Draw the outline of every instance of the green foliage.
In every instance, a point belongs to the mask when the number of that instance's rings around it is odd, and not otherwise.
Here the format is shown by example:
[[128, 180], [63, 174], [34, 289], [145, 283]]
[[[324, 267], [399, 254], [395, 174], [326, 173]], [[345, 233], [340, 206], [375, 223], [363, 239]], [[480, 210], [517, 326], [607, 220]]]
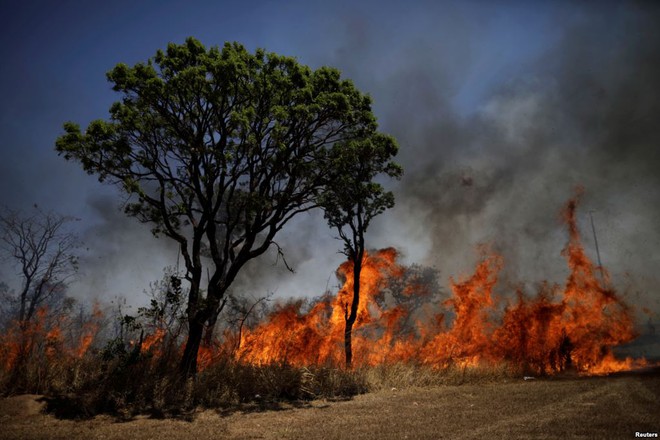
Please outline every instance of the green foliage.
[[330, 157], [335, 173], [321, 197], [321, 203], [329, 226], [336, 229], [345, 245], [344, 253], [351, 258], [355, 258], [363, 247], [364, 236], [372, 219], [395, 205], [392, 191], [385, 191], [384, 187], [375, 180], [379, 175], [399, 179], [403, 172], [402, 167], [391, 160], [398, 152], [396, 141], [390, 136], [379, 134], [364, 139], [358, 139], [333, 147]]
[[356, 90], [351, 81], [341, 80], [338, 70], [326, 67], [313, 71], [292, 58], [257, 50], [253, 55], [238, 43], [226, 43], [223, 48], [205, 49], [198, 40], [190, 38], [182, 45], [170, 44], [166, 51], [158, 51], [154, 58], [131, 67], [120, 63], [107, 74], [113, 89], [124, 96], [110, 108], [110, 121], [94, 120], [83, 133], [75, 123], [64, 124], [65, 134], [56, 141], [57, 151], [67, 159], [78, 160], [88, 172], [118, 184], [127, 192], [136, 196], [138, 200], [126, 207], [127, 213], [155, 224], [154, 231], [174, 235], [184, 222], [202, 225], [209, 215], [235, 223], [238, 213], [246, 227], [263, 225], [258, 219], [277, 216], [291, 204], [299, 207], [310, 199], [312, 187], [320, 185], [325, 154], [323, 147], [338, 141], [375, 134], [376, 124], [370, 108], [370, 99]]
[[167, 268], [164, 279], [157, 283], [151, 285], [151, 299], [149, 303], [149, 307], [141, 307], [137, 309], [139, 319], [153, 329], [162, 329], [167, 331], [171, 336], [175, 336], [179, 334], [180, 328], [185, 320], [185, 296], [186, 292], [183, 287], [181, 277], [174, 272], [172, 268]]
[[[369, 179], [379, 173], [400, 175], [399, 167], [382, 162], [396, 151], [394, 140], [379, 133], [369, 97], [357, 90], [351, 81], [342, 79], [338, 70], [326, 66], [313, 70], [292, 58], [260, 50], [250, 53], [238, 42], [208, 49], [191, 37], [183, 45], [171, 44], [148, 61], [131, 66], [119, 64], [106, 75], [122, 98], [110, 107], [110, 121], [94, 120], [84, 132], [76, 123], [64, 123], [64, 134], [56, 140], [56, 150], [68, 160], [77, 160], [87, 172], [118, 186], [131, 197], [126, 213], [152, 225], [152, 232], [170, 237], [179, 243], [190, 287], [187, 304], [190, 338], [184, 354], [183, 369], [194, 373], [196, 354], [204, 325], [213, 326], [229, 287], [245, 263], [265, 253], [282, 227], [296, 215], [319, 206], [329, 184], [348, 186], [357, 181], [359, 189], [351, 198], [352, 202], [363, 196], [368, 219], [392, 205], [392, 196]], [[354, 159], [359, 161], [365, 168], [345, 167]], [[206, 268], [209, 279], [205, 290], [201, 285]]]

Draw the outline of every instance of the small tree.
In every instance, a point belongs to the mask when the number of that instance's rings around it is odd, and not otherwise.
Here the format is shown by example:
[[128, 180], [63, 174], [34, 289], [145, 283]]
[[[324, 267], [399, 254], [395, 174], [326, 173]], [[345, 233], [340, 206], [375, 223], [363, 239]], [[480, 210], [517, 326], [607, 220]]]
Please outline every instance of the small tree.
[[400, 326], [400, 335], [408, 335], [416, 331], [415, 321], [425, 305], [437, 305], [444, 295], [439, 282], [439, 272], [436, 268], [415, 264], [403, 268], [402, 273], [391, 274], [386, 277], [383, 290], [375, 297], [377, 304], [381, 307], [386, 307], [387, 302], [391, 302], [390, 306], [403, 308], [406, 312]]
[[[226, 43], [222, 49], [207, 49], [197, 40], [190, 38], [182, 45], [171, 44], [147, 62], [130, 67], [121, 63], [107, 74], [122, 99], [110, 108], [111, 121], [95, 120], [83, 131], [74, 123], [64, 124], [66, 133], [57, 140], [56, 149], [67, 159], [79, 161], [86, 171], [118, 186], [134, 198], [126, 207], [126, 213], [152, 225], [154, 234], [164, 234], [179, 244], [190, 285], [187, 304], [188, 336], [181, 365], [184, 375], [196, 373], [197, 355], [205, 326], [216, 319], [228, 289], [246, 263], [267, 251], [275, 242], [275, 236], [291, 218], [314, 207], [335, 166], [327, 157], [332, 146], [349, 145], [351, 140], [378, 137], [376, 122], [371, 110], [371, 99], [360, 92], [335, 69], [324, 67], [314, 70], [299, 64], [295, 59], [259, 50], [252, 55], [239, 43]], [[367, 163], [377, 159], [364, 156]], [[209, 274], [204, 286], [203, 274]]]
[[346, 367], [350, 368], [352, 364], [352, 329], [357, 317], [360, 298], [360, 277], [365, 251], [365, 235], [372, 219], [386, 210], [394, 206], [394, 197], [392, 192], [384, 190], [382, 185], [373, 180], [380, 174], [398, 179], [402, 174], [402, 168], [391, 160], [397, 153], [398, 148], [393, 138], [381, 134], [369, 138], [352, 141], [333, 150], [331, 157], [334, 170], [342, 170], [334, 176], [321, 200], [329, 226], [336, 229], [344, 245], [343, 253], [352, 261], [354, 281], [353, 286], [353, 297], [351, 303], [345, 305], [344, 315], [346, 324], [344, 338]]
[[50, 301], [62, 299], [68, 283], [78, 269], [76, 253], [77, 241], [76, 235], [65, 228], [74, 218], [52, 213], [45, 213], [35, 206], [33, 215], [24, 216], [19, 212], [5, 208], [0, 215], [0, 247], [18, 270], [22, 285], [15, 297], [11, 298], [15, 304], [14, 318], [21, 323], [26, 323], [32, 319], [39, 306], [46, 305]]

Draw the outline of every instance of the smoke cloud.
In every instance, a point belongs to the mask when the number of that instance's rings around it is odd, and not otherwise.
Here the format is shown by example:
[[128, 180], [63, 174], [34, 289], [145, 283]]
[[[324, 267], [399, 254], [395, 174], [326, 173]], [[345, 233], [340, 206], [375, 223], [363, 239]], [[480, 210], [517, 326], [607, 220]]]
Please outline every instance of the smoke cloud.
[[[336, 66], [361, 89], [371, 94], [382, 130], [396, 136], [401, 147], [398, 159], [406, 171], [400, 182], [388, 184], [395, 192], [397, 206], [373, 222], [367, 240], [372, 248], [396, 246], [406, 260], [437, 267], [445, 287], [449, 277], [469, 274], [478, 258], [475, 247], [483, 242], [504, 256], [505, 268], [499, 288], [505, 292], [524, 282], [531, 289], [543, 279], [561, 283], [568, 272], [561, 251], [567, 240], [558, 212], [579, 184], [586, 189], [578, 215], [585, 245], [592, 258], [596, 260], [589, 213], [593, 215], [603, 263], [612, 274], [615, 287], [629, 295], [633, 304], [660, 312], [657, 268], [660, 264], [660, 185], [660, 7], [650, 2], [557, 3], [532, 8], [526, 3], [416, 3], [404, 6], [331, 3], [304, 12], [307, 22], [299, 20], [300, 11], [286, 10], [299, 25], [285, 29], [280, 20], [261, 23], [254, 45], [297, 57], [304, 64]], [[148, 282], [161, 277], [163, 266], [176, 264], [177, 248], [165, 238], [153, 239], [148, 226], [123, 216], [120, 195], [102, 188], [54, 154], [42, 164], [31, 159], [23, 145], [12, 146], [0, 166], [6, 189], [1, 202], [14, 207], [20, 201], [35, 202], [84, 219], [87, 228], [80, 233], [88, 250], [80, 264], [84, 274], [74, 289], [80, 297], [126, 295], [138, 303]], [[274, 290], [278, 296], [315, 296], [335, 285], [334, 270], [342, 260], [341, 245], [318, 212], [294, 220], [277, 239], [295, 273], [289, 273], [273, 251], [248, 265], [232, 288], [234, 293], [258, 297]], [[42, 110], [49, 124], [49, 144], [42, 147], [50, 151], [60, 123], [77, 115], [59, 106]], [[43, 169], [62, 177], [59, 198], [50, 196]], [[239, 34], [202, 39], [207, 46], [242, 38]], [[98, 103], [86, 117], [103, 117], [109, 104]], [[17, 172], [23, 162], [37, 163], [29, 170]], [[117, 53], [118, 60], [144, 59], [131, 51], [129, 59]], [[8, 117], [3, 113], [2, 126], [7, 129]], [[107, 60], [99, 75], [115, 61]]]
[[[416, 261], [438, 267], [445, 278], [469, 273], [478, 256], [474, 246], [485, 242], [504, 257], [503, 291], [524, 282], [531, 284], [545, 279], [561, 283], [568, 272], [561, 251], [568, 239], [560, 220], [560, 209], [579, 184], [587, 189], [579, 213], [583, 239], [593, 260], [597, 260], [590, 220], [592, 214], [604, 266], [611, 272], [614, 285], [628, 294], [632, 303], [660, 311], [656, 288], [660, 235], [654, 225], [660, 224], [660, 126], [657, 122], [660, 115], [660, 8], [647, 2], [579, 6], [556, 10], [544, 29], [554, 36], [547, 45], [522, 62], [510, 57], [507, 63], [472, 49], [475, 36], [486, 37], [485, 33], [466, 26], [460, 15], [447, 14], [438, 22], [417, 21], [419, 34], [436, 36], [424, 40], [403, 38], [392, 45], [382, 44], [384, 30], [368, 20], [352, 19], [346, 26], [347, 41], [337, 51], [337, 63], [375, 96], [382, 128], [395, 135], [401, 146], [399, 159], [407, 172], [396, 189], [397, 207], [376, 224], [371, 239], [377, 242], [392, 241]], [[397, 68], [374, 71], [364, 65], [379, 66], [378, 59], [395, 60]], [[470, 81], [484, 82], [472, 96], [465, 93]], [[464, 111], [466, 101], [473, 104], [473, 111]]]

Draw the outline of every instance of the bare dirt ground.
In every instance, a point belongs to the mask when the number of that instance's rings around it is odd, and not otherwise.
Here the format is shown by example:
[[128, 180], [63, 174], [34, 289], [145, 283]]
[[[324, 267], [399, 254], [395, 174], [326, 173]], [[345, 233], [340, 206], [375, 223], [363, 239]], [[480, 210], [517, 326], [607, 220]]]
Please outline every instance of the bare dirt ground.
[[345, 402], [314, 401], [298, 405], [282, 404], [277, 410], [255, 411], [236, 411], [230, 414], [223, 414], [210, 410], [198, 412], [193, 421], [140, 418], [127, 422], [119, 422], [107, 416], [81, 421], [59, 420], [42, 412], [44, 406], [37, 401], [38, 396], [18, 396], [0, 400], [0, 439], [159, 439], [448, 439], [505, 438], [509, 439], [602, 438], [620, 439], [635, 438], [635, 432], [660, 433], [660, 373], [650, 373], [598, 378], [572, 378], [537, 380], [511, 380], [488, 384], [469, 384], [418, 389], [386, 390], [360, 396]]

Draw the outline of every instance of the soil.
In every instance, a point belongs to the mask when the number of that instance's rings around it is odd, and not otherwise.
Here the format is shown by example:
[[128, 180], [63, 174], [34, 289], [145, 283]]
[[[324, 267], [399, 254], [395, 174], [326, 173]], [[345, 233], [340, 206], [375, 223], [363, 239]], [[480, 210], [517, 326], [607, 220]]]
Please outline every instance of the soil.
[[626, 374], [608, 377], [586, 378], [516, 379], [487, 384], [469, 384], [428, 388], [390, 389], [359, 396], [349, 401], [335, 402], [322, 400], [295, 404], [277, 404], [266, 410], [246, 408], [228, 413], [211, 410], [198, 411], [191, 420], [138, 418], [125, 422], [105, 415], [83, 421], [61, 420], [43, 412], [44, 405], [39, 396], [27, 395], [0, 399], [0, 439], [158, 439], [369, 439], [455, 439], [498, 438], [521, 439], [596, 438], [617, 439], [636, 438], [636, 432], [660, 435], [660, 375], [657, 371], [643, 374]]

